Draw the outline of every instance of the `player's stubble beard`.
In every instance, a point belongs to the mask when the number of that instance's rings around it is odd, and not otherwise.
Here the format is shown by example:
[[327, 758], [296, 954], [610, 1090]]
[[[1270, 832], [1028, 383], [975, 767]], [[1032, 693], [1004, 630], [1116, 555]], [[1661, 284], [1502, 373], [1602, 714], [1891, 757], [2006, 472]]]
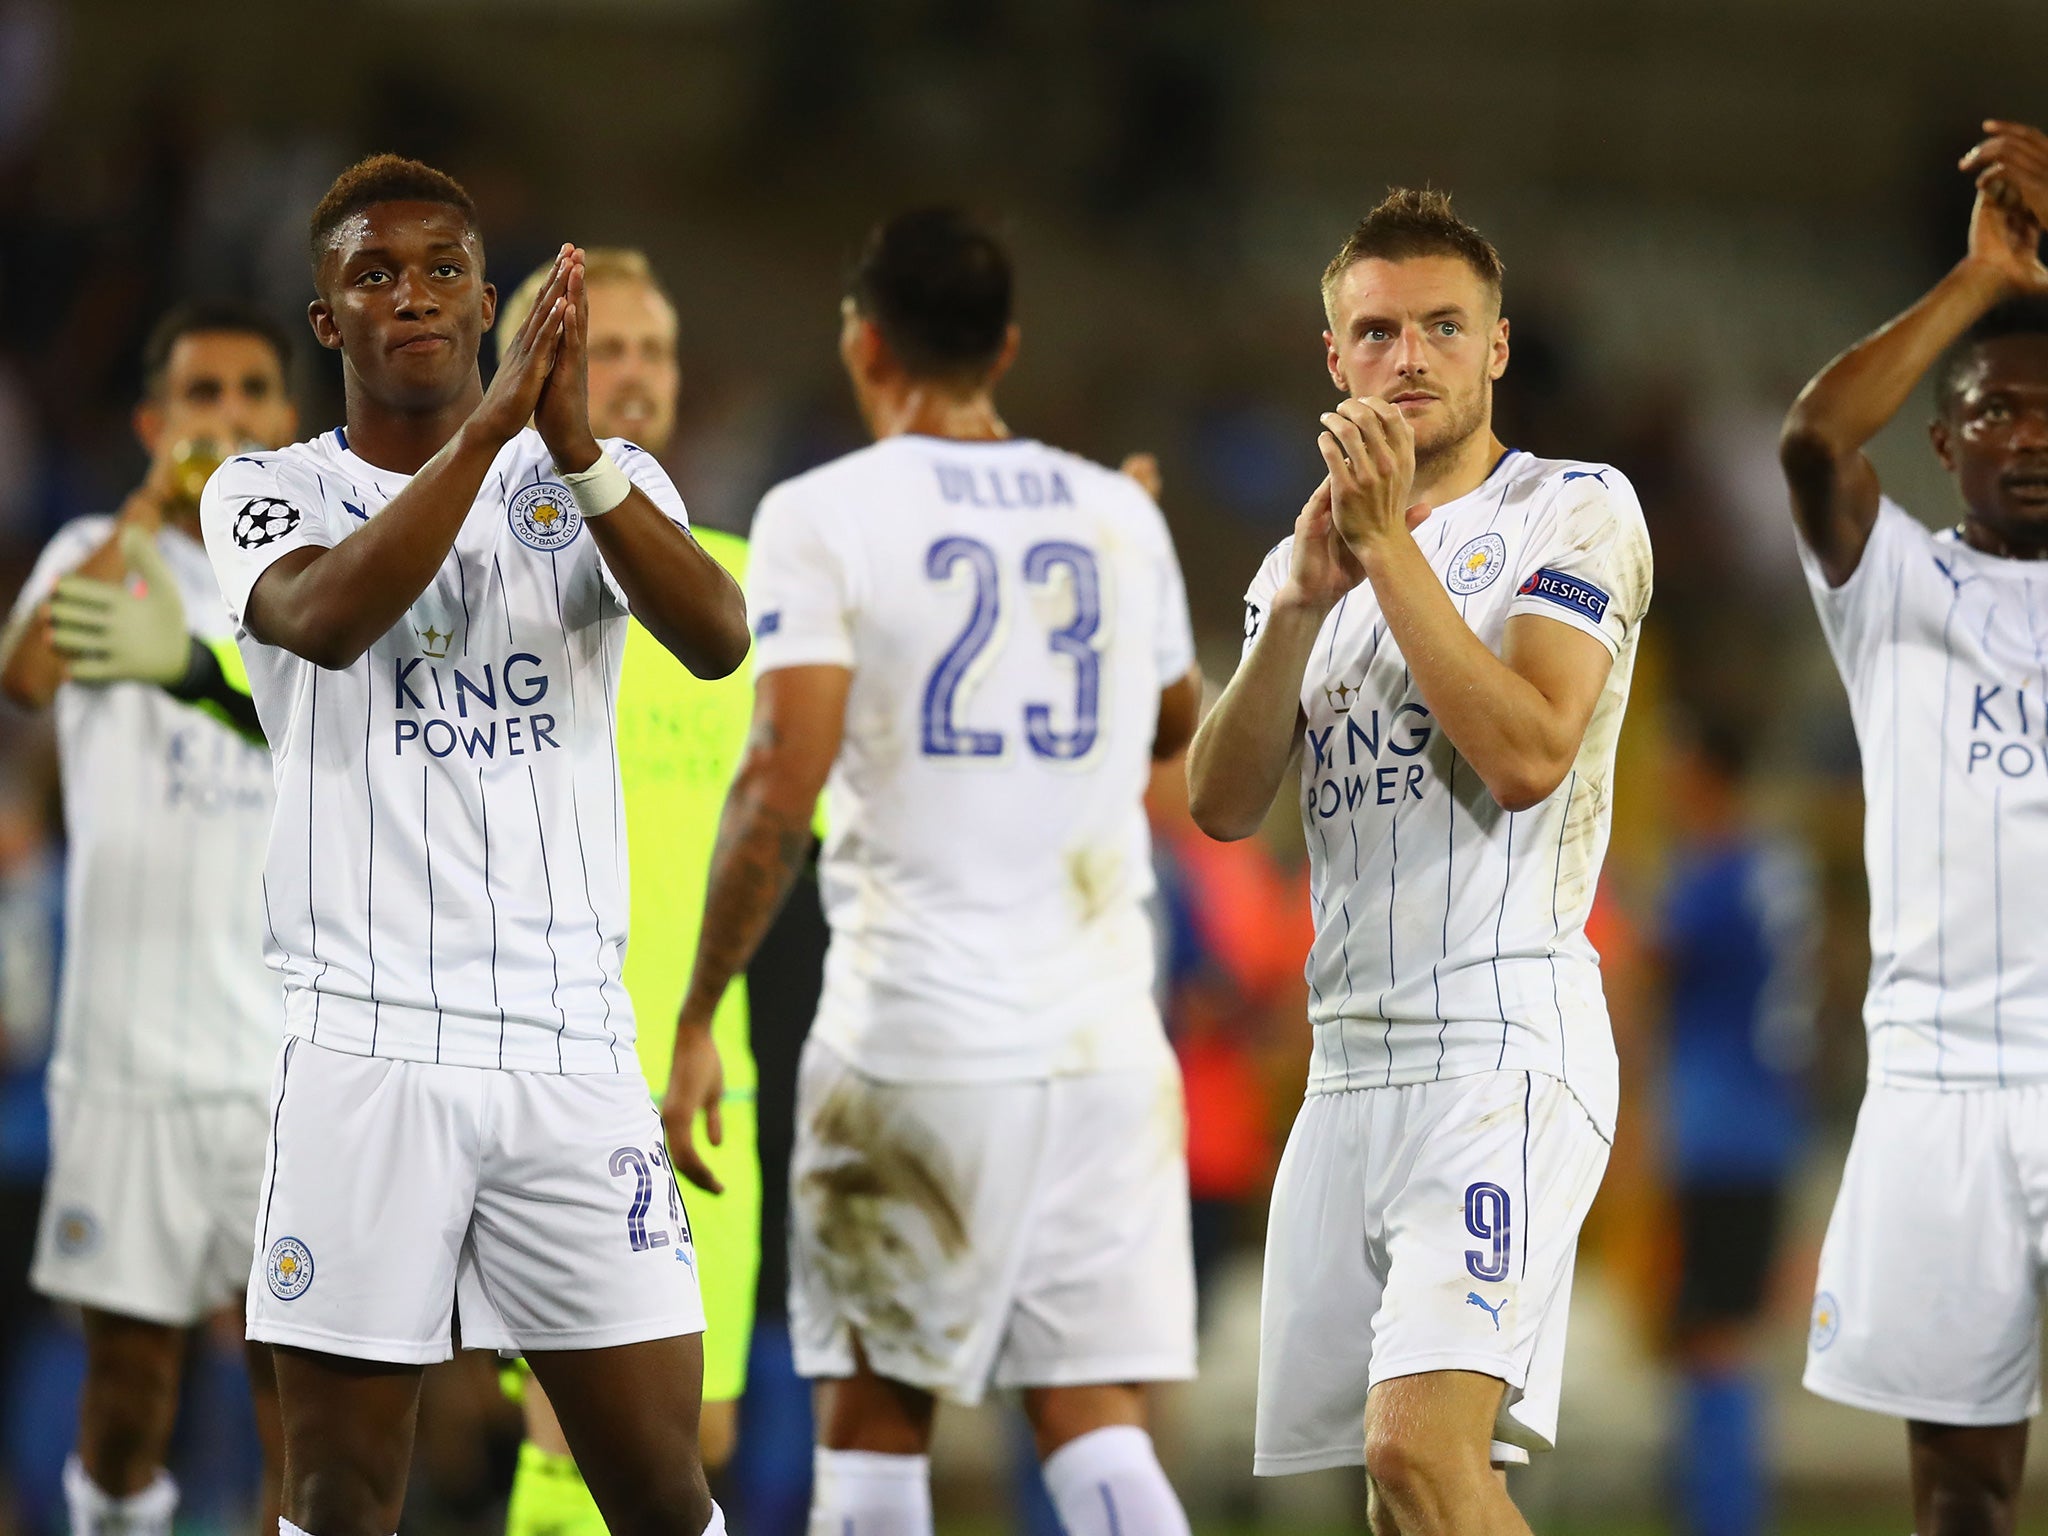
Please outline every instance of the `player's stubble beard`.
[[1415, 451], [1416, 482], [1427, 483], [1452, 464], [1476, 436], [1488, 430], [1490, 414], [1489, 391], [1484, 380], [1462, 396], [1445, 395], [1441, 398], [1449, 419], [1440, 431], [1432, 434], [1426, 441], [1418, 434]]

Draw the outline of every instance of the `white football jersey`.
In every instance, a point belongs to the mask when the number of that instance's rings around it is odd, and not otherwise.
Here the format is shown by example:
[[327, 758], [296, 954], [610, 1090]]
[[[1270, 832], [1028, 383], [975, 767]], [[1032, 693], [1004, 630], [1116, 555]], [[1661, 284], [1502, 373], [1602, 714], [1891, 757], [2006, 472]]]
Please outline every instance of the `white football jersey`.
[[[1390, 633], [1369, 583], [1350, 591], [1324, 622], [1301, 684], [1300, 802], [1310, 858], [1315, 939], [1306, 968], [1314, 1037], [1309, 1093], [1409, 1084], [1496, 1070], [1541, 1072], [1563, 1080], [1610, 1136], [1618, 1097], [1616, 1061], [1595, 952], [1583, 934], [1608, 840], [1615, 752], [1653, 575], [1649, 540], [1632, 486], [1612, 467], [1508, 452], [1477, 490], [1435, 509], [1414, 535], [1470, 627], [1498, 654], [1508, 618], [1529, 613], [1597, 637], [1615, 658], [1573, 767], [1548, 800], [1518, 813], [1503, 809], [1433, 720]], [[1247, 654], [1288, 571], [1292, 536], [1270, 553], [1246, 595]]]
[[[404, 619], [347, 669], [332, 672], [239, 632], [253, 693], [274, 756], [278, 802], [265, 875], [269, 959], [284, 976], [286, 1030], [341, 1052], [479, 1067], [582, 1074], [636, 1071], [632, 1010], [619, 975], [627, 933], [626, 852], [613, 716], [627, 605], [538, 433], [528, 428], [502, 448], [445, 563]], [[335, 431], [283, 450], [233, 458], [210, 481], [201, 506], [208, 547], [229, 614], [239, 628], [255, 579], [290, 549], [335, 545], [382, 511], [411, 478], [369, 465]], [[604, 445], [640, 490], [685, 527], [685, 509], [664, 472], [646, 452], [614, 439]]]
[[[218, 1093], [265, 1094], [282, 1032], [282, 1006], [277, 979], [261, 961], [265, 926], [259, 885], [273, 801], [268, 755], [208, 714], [148, 684], [64, 684], [55, 700], [67, 841], [65, 955], [50, 1081], [62, 1087], [159, 1099]], [[184, 533], [166, 527], [156, 541], [183, 598], [188, 628], [207, 639], [232, 633], [203, 548]], [[112, 517], [75, 519], [55, 535], [16, 602], [17, 615], [40, 602], [114, 531]]]
[[1936, 534], [1886, 499], [1856, 571], [1832, 589], [1807, 549], [1800, 549], [1826, 638], [1845, 682], [1862, 759], [1872, 962], [1865, 1007], [1870, 1081], [1897, 1087], [1969, 1089], [2048, 1081], [2048, 952], [2039, 935], [2048, 895], [2048, 567], [1980, 553], [1949, 530]]
[[753, 531], [749, 583], [757, 673], [820, 663], [852, 669], [844, 736], [828, 782], [822, 893], [832, 931], [816, 1033], [864, 1072], [893, 1081], [1012, 1080], [1156, 1062], [1164, 1041], [1150, 993], [1154, 947], [1144, 903], [1154, 886], [1143, 803], [1162, 689], [1186, 674], [1194, 656], [1181, 573], [1160, 511], [1130, 478], [1031, 440], [973, 442], [900, 435], [773, 488], [761, 505]]

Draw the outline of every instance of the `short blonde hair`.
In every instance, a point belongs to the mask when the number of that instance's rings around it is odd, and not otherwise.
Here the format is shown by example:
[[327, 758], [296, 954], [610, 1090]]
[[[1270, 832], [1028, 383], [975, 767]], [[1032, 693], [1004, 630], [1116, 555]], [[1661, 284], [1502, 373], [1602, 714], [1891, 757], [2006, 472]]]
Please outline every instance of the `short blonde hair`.
[[[609, 247], [586, 247], [584, 262], [586, 287], [608, 282], [628, 281], [643, 284], [674, 312], [673, 299], [655, 273], [645, 253], [637, 248]], [[555, 266], [551, 260], [532, 271], [500, 305], [493, 329], [497, 355], [501, 361], [509, 341], [526, 322]]]
[[1464, 261], [1499, 303], [1505, 268], [1495, 247], [1478, 231], [1455, 214], [1449, 194], [1435, 189], [1391, 188], [1386, 197], [1355, 226], [1323, 274], [1321, 290], [1325, 311], [1334, 326], [1333, 302], [1338, 283], [1353, 265], [1368, 258], [1398, 261], [1427, 256], [1448, 256]]

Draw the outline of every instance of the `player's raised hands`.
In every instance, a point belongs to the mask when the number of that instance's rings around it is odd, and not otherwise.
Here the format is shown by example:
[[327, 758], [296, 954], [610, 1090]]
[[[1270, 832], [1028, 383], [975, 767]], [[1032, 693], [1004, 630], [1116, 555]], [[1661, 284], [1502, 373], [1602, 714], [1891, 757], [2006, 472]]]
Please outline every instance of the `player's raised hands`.
[[564, 245], [558, 255], [550, 277], [517, 335], [501, 357], [500, 365], [471, 419], [478, 428], [500, 442], [509, 441], [531, 421], [559, 352], [569, 300], [568, 296], [572, 270], [580, 275], [581, 257], [573, 246]]
[[588, 303], [581, 249], [571, 248], [566, 271], [561, 339], [555, 362], [542, 387], [533, 420], [559, 469], [574, 473], [590, 468], [600, 452], [588, 420]]
[[2048, 293], [2048, 267], [2044, 267], [2039, 252], [2041, 228], [2001, 185], [1980, 186], [1972, 211], [1966, 260], [1996, 274], [2014, 293]]
[[711, 1146], [722, 1145], [723, 1066], [709, 1028], [685, 1021], [680, 1024], [670, 1077], [661, 1108], [672, 1167], [692, 1184], [715, 1195], [725, 1188], [706, 1162], [696, 1142], [696, 1121], [700, 1112], [704, 1117], [706, 1138]]
[[1990, 192], [1994, 199], [2017, 211], [2024, 210], [2038, 230], [2048, 227], [2048, 132], [2023, 124], [1988, 119], [1983, 125], [1987, 137], [1963, 156], [1959, 167], [1975, 174], [1979, 192]]
[[1310, 497], [1296, 519], [1286, 594], [1315, 611], [1326, 612], [1366, 578], [1364, 568], [1335, 528], [1332, 513], [1332, 485], [1327, 476]]
[[1415, 449], [1413, 429], [1397, 406], [1377, 397], [1348, 399], [1321, 417], [1324, 429], [1317, 442], [1327, 467], [1334, 526], [1353, 554], [1363, 559], [1380, 540], [1412, 528], [1427, 511], [1412, 516]]

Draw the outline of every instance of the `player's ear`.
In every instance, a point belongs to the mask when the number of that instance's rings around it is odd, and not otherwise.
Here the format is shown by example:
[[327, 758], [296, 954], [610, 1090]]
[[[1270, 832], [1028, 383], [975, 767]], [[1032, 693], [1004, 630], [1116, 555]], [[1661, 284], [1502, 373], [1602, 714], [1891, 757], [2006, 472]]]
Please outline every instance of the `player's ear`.
[[131, 424], [138, 440], [144, 449], [153, 459], [165, 429], [165, 413], [161, 404], [153, 398], [147, 398], [134, 408], [131, 418]]
[[1940, 415], [1930, 421], [1928, 429], [1929, 439], [1935, 453], [1944, 470], [1952, 473], [1956, 470], [1953, 436], [1949, 423]]
[[308, 321], [319, 345], [325, 349], [338, 351], [342, 349], [342, 339], [331, 308], [324, 299], [316, 299], [308, 305]]
[[1492, 342], [1489, 369], [1489, 378], [1497, 381], [1505, 374], [1510, 354], [1509, 339], [1509, 322], [1504, 316], [1496, 321], [1495, 332]]
[[1007, 328], [1002, 346], [987, 376], [984, 387], [991, 388], [1005, 375], [1014, 362], [1019, 348], [1021, 336], [1020, 326], [1013, 322]]
[[493, 327], [497, 313], [498, 295], [494, 285], [487, 281], [482, 286], [482, 331], [488, 333]]
[[1334, 331], [1326, 329], [1322, 334], [1326, 350], [1326, 368], [1333, 383], [1340, 393], [1348, 396], [1352, 393], [1343, 375], [1340, 355]]

